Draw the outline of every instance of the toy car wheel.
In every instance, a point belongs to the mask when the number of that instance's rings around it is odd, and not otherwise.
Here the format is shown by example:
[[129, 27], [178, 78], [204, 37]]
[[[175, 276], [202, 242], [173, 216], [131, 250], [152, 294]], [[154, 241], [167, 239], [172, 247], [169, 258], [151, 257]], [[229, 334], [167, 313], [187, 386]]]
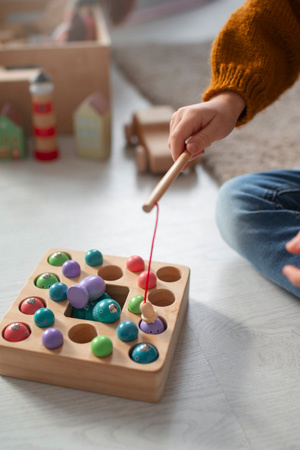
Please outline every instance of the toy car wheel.
[[124, 128], [126, 140], [128, 145], [131, 145], [132, 143], [133, 133], [133, 129], [132, 124], [126, 124]]
[[148, 167], [148, 159], [146, 150], [144, 146], [140, 145], [138, 145], [135, 150], [135, 156], [137, 168], [140, 173], [143, 173], [147, 171]]

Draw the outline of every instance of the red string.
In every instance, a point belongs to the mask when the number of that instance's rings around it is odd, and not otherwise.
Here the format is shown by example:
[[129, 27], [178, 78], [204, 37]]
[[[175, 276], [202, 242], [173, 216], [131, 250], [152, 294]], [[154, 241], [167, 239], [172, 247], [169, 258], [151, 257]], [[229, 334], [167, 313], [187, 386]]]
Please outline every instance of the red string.
[[151, 248], [149, 261], [147, 275], [145, 288], [144, 303], [146, 303], [146, 299], [147, 295], [149, 278], [150, 270], [151, 266], [152, 256], [154, 244], [157, 228], [158, 223], [159, 211], [159, 206], [157, 202], [155, 204], [156, 208], [156, 220], [155, 225], [152, 242]]

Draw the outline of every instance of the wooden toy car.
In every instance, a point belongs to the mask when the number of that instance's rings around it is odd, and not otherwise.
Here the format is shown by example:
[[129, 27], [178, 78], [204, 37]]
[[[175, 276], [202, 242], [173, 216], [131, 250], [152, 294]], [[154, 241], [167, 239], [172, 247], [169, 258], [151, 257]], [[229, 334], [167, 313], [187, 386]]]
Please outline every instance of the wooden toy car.
[[[168, 145], [169, 129], [170, 123], [174, 110], [169, 106], [155, 106], [150, 108], [136, 111], [130, 124], [125, 125], [125, 134], [128, 145], [135, 145], [135, 154], [138, 171], [142, 173], [148, 170], [154, 174], [164, 174], [173, 165], [173, 160]], [[192, 168], [199, 161], [198, 159], [192, 162]]]

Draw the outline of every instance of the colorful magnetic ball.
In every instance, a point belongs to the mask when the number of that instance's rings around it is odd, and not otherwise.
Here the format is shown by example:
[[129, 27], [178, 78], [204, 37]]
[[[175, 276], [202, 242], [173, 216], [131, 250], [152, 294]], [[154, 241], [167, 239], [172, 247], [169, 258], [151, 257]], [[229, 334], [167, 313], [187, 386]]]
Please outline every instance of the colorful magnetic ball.
[[144, 297], [140, 295], [135, 295], [137, 296], [133, 296], [129, 301], [128, 306], [129, 311], [133, 313], [134, 314], [141, 314], [140, 305], [144, 300]]
[[37, 279], [35, 283], [38, 288], [45, 289], [49, 289], [51, 285], [57, 282], [59, 282], [59, 280], [57, 276], [51, 273], [43, 273], [45, 274], [41, 274]]
[[94, 355], [98, 357], [105, 357], [111, 354], [113, 349], [112, 341], [107, 337], [105, 336], [97, 336], [92, 340], [91, 345], [91, 350]]
[[148, 334], [160, 334], [164, 332], [165, 331], [165, 327], [161, 319], [157, 318], [154, 323], [148, 323], [142, 320], [139, 325], [140, 329], [144, 332]]
[[94, 321], [95, 319], [93, 317], [93, 309], [98, 302], [101, 300], [97, 300], [89, 302], [82, 308], [73, 308], [73, 317], [78, 318], [76, 319], [89, 320]]
[[147, 343], [140, 343], [133, 348], [131, 355], [131, 359], [136, 362], [142, 364], [147, 364], [155, 361], [158, 357], [158, 352], [156, 348], [156, 347], [151, 344]]
[[50, 265], [57, 266], [61, 266], [65, 263], [64, 262], [70, 259], [68, 255], [66, 253], [62, 252], [56, 252], [52, 254], [51, 254], [49, 258], [48, 257], [48, 262]]
[[111, 299], [106, 299], [97, 303], [93, 310], [93, 317], [95, 321], [106, 323], [112, 323], [119, 319], [121, 313], [121, 309], [120, 306], [115, 300]]
[[66, 284], [61, 282], [57, 282], [59, 283], [54, 283], [49, 289], [49, 295], [50, 299], [56, 302], [60, 302], [66, 300], [67, 298], [67, 292], [68, 288]]
[[120, 340], [124, 342], [128, 342], [132, 341], [136, 339], [138, 335], [138, 331], [139, 331], [137, 326], [134, 322], [130, 321], [124, 321], [119, 324], [117, 328], [117, 335]]
[[11, 342], [18, 342], [24, 340], [28, 338], [30, 334], [30, 330], [29, 329], [25, 324], [15, 322], [17, 323], [12, 323], [7, 326], [4, 330], [3, 335], [4, 339]]
[[102, 264], [103, 262], [103, 256], [101, 252], [99, 250], [95, 249], [92, 249], [88, 251], [85, 256], [85, 260], [86, 264], [92, 267], [94, 267]]
[[41, 300], [37, 297], [30, 297], [23, 300], [20, 306], [20, 310], [23, 314], [32, 315], [39, 309], [44, 307], [45, 306]]
[[60, 347], [63, 343], [63, 335], [61, 331], [55, 328], [48, 328], [43, 332], [42, 337], [42, 342], [45, 347], [49, 349], [55, 349]]
[[81, 270], [80, 266], [78, 262], [74, 260], [69, 260], [63, 263], [62, 269], [63, 275], [68, 278], [74, 278], [79, 276], [81, 272]]
[[50, 309], [46, 308], [42, 308], [38, 310], [37, 310], [34, 315], [34, 321], [36, 325], [42, 328], [45, 328], [50, 326], [54, 324], [55, 318], [54, 314]]
[[[143, 289], [145, 289], [146, 285], [147, 275], [147, 271], [143, 271], [138, 277], [138, 286]], [[148, 288], [150, 289], [156, 286], [156, 275], [151, 271], [150, 270], [148, 284]]]
[[134, 272], [140, 272], [144, 270], [145, 265], [144, 261], [140, 256], [136, 255], [133, 255], [129, 257], [126, 262], [126, 268], [131, 271]]

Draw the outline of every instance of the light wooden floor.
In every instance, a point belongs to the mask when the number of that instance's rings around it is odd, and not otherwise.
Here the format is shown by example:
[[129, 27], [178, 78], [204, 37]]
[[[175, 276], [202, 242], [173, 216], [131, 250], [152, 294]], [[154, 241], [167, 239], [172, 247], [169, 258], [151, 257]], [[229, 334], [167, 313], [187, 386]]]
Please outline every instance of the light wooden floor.
[[[162, 200], [160, 220], [153, 259], [187, 265], [191, 268], [190, 304], [162, 402], [154, 405], [2, 377], [0, 381], [0, 448], [29, 450], [88, 449], [128, 449], [187, 450], [298, 449], [300, 437], [300, 340], [299, 301], [263, 278], [221, 240], [214, 222], [214, 209], [218, 187], [199, 166], [194, 174], [180, 176]], [[1, 290], [0, 299], [0, 316], [3, 316], [47, 248], [56, 247], [85, 250], [95, 247], [108, 254], [124, 256], [135, 254], [148, 258], [155, 216], [142, 213], [141, 205], [159, 179], [150, 175], [137, 176], [131, 153], [124, 150], [123, 126], [134, 109], [148, 105], [114, 68], [113, 73], [114, 114], [114, 138], [112, 158], [107, 164], [96, 164], [73, 157], [73, 144], [70, 138], [61, 138], [62, 158], [53, 164], [40, 164], [31, 159], [17, 164], [0, 164], [0, 255]], [[198, 11], [198, 29], [202, 29], [205, 38], [216, 31], [216, 27], [241, 1], [215, 1]], [[189, 20], [196, 24], [195, 13], [158, 22], [152, 26], [156, 39], [163, 38], [165, 29], [170, 40], [170, 29], [181, 24], [185, 40], [192, 38]], [[112, 40], [129, 39], [129, 30], [115, 30]], [[144, 25], [145, 37], [150, 34], [150, 25]]]

